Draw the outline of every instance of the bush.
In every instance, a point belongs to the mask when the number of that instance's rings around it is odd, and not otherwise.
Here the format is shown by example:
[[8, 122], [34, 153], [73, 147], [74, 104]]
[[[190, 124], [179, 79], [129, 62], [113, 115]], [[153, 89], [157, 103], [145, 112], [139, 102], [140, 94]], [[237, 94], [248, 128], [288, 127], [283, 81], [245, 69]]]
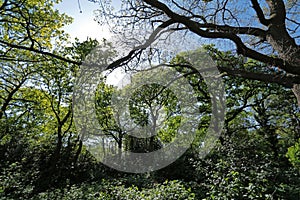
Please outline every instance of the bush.
[[103, 200], [117, 200], [121, 199], [128, 200], [177, 200], [195, 199], [195, 195], [191, 191], [190, 189], [186, 189], [181, 182], [177, 181], [167, 181], [162, 184], [154, 184], [153, 188], [139, 188], [133, 185], [129, 187], [125, 187], [121, 182], [111, 182], [103, 179], [101, 183], [83, 184], [78, 186], [74, 185], [63, 189], [62, 190], [58, 189], [41, 193], [32, 198], [37, 200], [50, 199], [72, 200], [77, 199], [81, 199], [92, 200], [96, 199]]

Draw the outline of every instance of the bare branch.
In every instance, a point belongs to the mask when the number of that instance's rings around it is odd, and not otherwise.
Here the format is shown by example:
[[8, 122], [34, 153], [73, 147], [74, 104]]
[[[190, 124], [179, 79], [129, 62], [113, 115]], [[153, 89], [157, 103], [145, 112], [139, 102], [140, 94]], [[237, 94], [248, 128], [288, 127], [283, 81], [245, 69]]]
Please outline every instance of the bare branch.
[[288, 88], [292, 88], [294, 84], [300, 84], [300, 76], [284, 75], [265, 74], [261, 73], [257, 73], [244, 70], [236, 69], [234, 69], [226, 67], [218, 66], [218, 68], [220, 71], [221, 72], [225, 72], [224, 76], [225, 75], [233, 76], [235, 77], [239, 77], [252, 80], [257, 80], [268, 83], [276, 83]]
[[213, 32], [208, 32], [201, 29], [201, 24], [194, 21], [185, 16], [180, 15], [172, 11], [164, 4], [156, 0], [144, 0], [146, 3], [163, 11], [168, 17], [176, 22], [183, 24], [191, 31], [202, 37], [209, 38], [229, 39], [234, 42], [237, 48], [237, 53], [250, 58], [263, 62], [272, 66], [276, 66], [284, 70], [289, 73], [300, 75], [300, 70], [289, 63], [286, 62], [282, 59], [275, 57], [268, 56], [256, 51], [249, 48], [244, 44], [240, 37], [233, 33]]
[[173, 20], [169, 20], [164, 22], [159, 26], [157, 27], [146, 41], [145, 43], [135, 48], [128, 53], [127, 56], [121, 58], [115, 61], [109, 65], [106, 69], [109, 70], [109, 69], [112, 70], [116, 68], [124, 65], [133, 59], [135, 56], [140, 55], [141, 52], [148, 47], [155, 41], [158, 34], [165, 28], [175, 23]]
[[251, 2], [255, 11], [256, 11], [257, 16], [260, 22], [261, 23], [266, 26], [268, 26], [270, 22], [269, 21], [269, 20], [265, 18], [264, 14], [257, 0], [251, 0]]
[[204, 24], [198, 24], [203, 28], [208, 28], [208, 30], [215, 30], [217, 31], [226, 33], [243, 34], [251, 35], [259, 37], [263, 39], [265, 39], [267, 35], [267, 31], [263, 30], [259, 28], [251, 27], [235, 27], [227, 25], [219, 25], [211, 23], [208, 23]]

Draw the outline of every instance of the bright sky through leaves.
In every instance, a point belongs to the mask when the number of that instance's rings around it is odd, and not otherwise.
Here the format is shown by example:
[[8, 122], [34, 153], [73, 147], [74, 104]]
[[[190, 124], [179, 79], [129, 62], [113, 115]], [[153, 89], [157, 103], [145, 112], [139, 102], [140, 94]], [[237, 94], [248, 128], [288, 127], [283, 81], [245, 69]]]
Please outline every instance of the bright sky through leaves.
[[60, 12], [65, 13], [75, 19], [71, 25], [66, 26], [65, 30], [71, 35], [72, 39], [76, 37], [80, 39], [82, 41], [86, 39], [87, 37], [91, 37], [93, 39], [102, 40], [103, 38], [107, 38], [107, 40], [110, 36], [108, 29], [108, 28], [99, 26], [95, 20], [94, 22], [94, 16], [93, 11], [98, 8], [98, 4], [92, 3], [88, 1], [82, 1], [72, 0], [63, 0], [61, 3], [55, 6]]

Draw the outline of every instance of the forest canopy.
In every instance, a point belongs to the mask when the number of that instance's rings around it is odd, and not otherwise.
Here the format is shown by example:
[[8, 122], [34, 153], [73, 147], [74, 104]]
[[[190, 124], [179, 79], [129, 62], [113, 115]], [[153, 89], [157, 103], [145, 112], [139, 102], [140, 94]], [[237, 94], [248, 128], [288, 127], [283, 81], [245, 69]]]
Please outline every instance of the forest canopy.
[[[113, 38], [98, 41], [87, 37], [86, 41], [72, 40], [65, 29], [67, 25], [72, 23], [72, 18], [60, 12], [54, 7], [60, 0], [0, 0], [0, 160], [0, 199], [205, 199], [288, 199], [295, 200], [300, 198], [300, 89], [299, 2], [292, 0], [239, 1], [223, 0], [188, 0], [184, 1], [164, 0], [121, 0], [117, 3], [104, 0], [88, 0], [95, 5], [95, 20], [100, 24], [109, 26]], [[175, 148], [187, 147], [177, 158], [174, 151], [163, 156], [174, 158], [168, 165], [141, 173], [132, 173], [116, 170], [100, 160], [111, 155], [133, 165], [142, 164], [140, 158], [167, 147], [176, 141]], [[110, 74], [119, 69], [129, 77], [125, 85], [111, 84], [107, 81]], [[87, 94], [91, 96], [91, 104], [82, 104], [86, 107], [78, 107], [78, 93], [85, 100]], [[126, 153], [143, 155], [133, 162], [126, 160]], [[78, 86], [87, 86], [93, 80], [97, 81], [84, 93], [79, 93]], [[95, 116], [96, 128], [90, 129], [90, 117]], [[85, 140], [91, 132], [95, 133], [95, 140]], [[151, 161], [155, 163], [163, 158], [153, 157]], [[78, 121], [78, 116], [87, 116], [84, 121]], [[82, 79], [82, 73], [90, 75], [87, 79]], [[171, 81], [164, 85], [156, 80]], [[219, 134], [208, 137], [212, 130]], [[91, 143], [97, 141], [97, 147], [93, 149]], [[138, 135], [131, 135], [135, 127]], [[171, 76], [168, 70], [179, 76]], [[138, 134], [147, 135], [143, 139]], [[212, 72], [213, 66], [218, 73]]]

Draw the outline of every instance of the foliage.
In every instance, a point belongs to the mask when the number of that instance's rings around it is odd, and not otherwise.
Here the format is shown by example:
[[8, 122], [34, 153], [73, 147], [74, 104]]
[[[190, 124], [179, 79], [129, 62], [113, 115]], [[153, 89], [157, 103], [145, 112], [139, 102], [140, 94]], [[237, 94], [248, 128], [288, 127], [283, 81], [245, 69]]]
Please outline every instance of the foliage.
[[[266, 52], [262, 59], [250, 57], [248, 48], [243, 47], [241, 53], [251, 58], [245, 58], [232, 51], [221, 51], [212, 45], [205, 46], [205, 50], [215, 61], [225, 83], [227, 111], [224, 128], [213, 150], [205, 157], [201, 157], [201, 143], [209, 125], [212, 107], [207, 85], [201, 76], [193, 71], [191, 64], [185, 59], [186, 55], [196, 56], [200, 50], [180, 53], [171, 59], [168, 64], [184, 76], [196, 95], [200, 115], [196, 139], [186, 153], [175, 162], [163, 169], [151, 173], [133, 174], [118, 172], [99, 163], [82, 143], [73, 121], [72, 109], [74, 80], [84, 59], [94, 62], [98, 61], [91, 53], [103, 53], [103, 63], [107, 64], [119, 53], [112, 48], [112, 44], [104, 40], [100, 42], [89, 39], [83, 42], [76, 41], [70, 45], [62, 28], [72, 20], [52, 7], [57, 1], [16, 0], [7, 1], [1, 0], [0, 5], [1, 24], [0, 49], [1, 64], [0, 88], [0, 199], [236, 199], [298, 199], [300, 195], [300, 174], [299, 139], [300, 115], [296, 100], [289, 88], [295, 83], [296, 78], [288, 74], [291, 61], [271, 42], [277, 54]], [[112, 93], [120, 94], [128, 92], [129, 88], [119, 91], [115, 88], [101, 82], [95, 94], [95, 105], [100, 128], [106, 136], [115, 140], [115, 147], [138, 152], [152, 151], [166, 145], [176, 137], [178, 127], [183, 118], [178, 116], [180, 112], [180, 101], [172, 91], [158, 84], [143, 85], [132, 93], [128, 100], [129, 110], [125, 117], [129, 117], [137, 124], [144, 127], [148, 125], [155, 130], [159, 130], [157, 135], [151, 138], [158, 146], [147, 146], [147, 140], [143, 140], [138, 148], [134, 149], [137, 140], [128, 137], [114, 116], [115, 108], [111, 104]], [[154, 15], [154, 27], [165, 19], [165, 8], [155, 5], [158, 1], [124, 1], [124, 6], [144, 8], [137, 13], [135, 9], [125, 9], [123, 14], [138, 14], [130, 25], [151, 20]], [[224, 25], [204, 28], [207, 34], [217, 33], [228, 34], [233, 28], [226, 25], [233, 23], [226, 7], [234, 1], [228, 1], [227, 5], [216, 13], [216, 22], [220, 22], [220, 12], [224, 14]], [[181, 7], [173, 1], [166, 1], [177, 12], [187, 15], [201, 8], [196, 3], [191, 11], [186, 10], [187, 2]], [[194, 18], [201, 29], [211, 24], [204, 20], [214, 16], [205, 16], [193, 15], [186, 21], [190, 22]], [[219, 1], [192, 1], [202, 5], [205, 12], [210, 12]], [[284, 70], [265, 61], [266, 57], [277, 63], [285, 60]], [[178, 30], [187, 29], [194, 30], [187, 23], [178, 20]], [[159, 127], [155, 112], [167, 119]], [[230, 33], [240, 37], [243, 26]], [[298, 6], [289, 1], [287, 9], [291, 11]], [[276, 40], [274, 29], [267, 31]], [[201, 64], [205, 57], [197, 60], [194, 64]], [[144, 77], [134, 76], [136, 80], [144, 80]], [[274, 28], [274, 22], [270, 22], [269, 28]], [[254, 0], [254, 10], [259, 10]], [[247, 34], [255, 34], [247, 28]], [[143, 15], [143, 11], [153, 15]], [[253, 75], [263, 75], [259, 78]], [[293, 47], [293, 43], [286, 46]], [[166, 75], [161, 72], [160, 76]]]
[[298, 168], [300, 171], [300, 140], [299, 138], [298, 142], [295, 143], [295, 145], [288, 148], [287, 157], [288, 157], [290, 162], [294, 165], [294, 167]]
[[172, 199], [177, 200], [194, 199], [194, 194], [190, 190], [185, 188], [179, 181], [167, 181], [161, 184], [154, 184], [152, 188], [148, 189], [139, 188], [133, 185], [128, 187], [126, 187], [119, 182], [113, 181], [112, 182], [103, 180], [101, 183], [87, 183], [79, 185], [72, 185], [68, 186], [63, 189], [59, 189], [51, 190], [44, 192], [38, 194], [32, 197], [32, 199], [61, 199], [65, 200], [82, 199], [90, 199], [92, 200], [97, 199], [101, 200], [105, 199], [109, 200], [126, 199], [131, 200], [148, 199], [146, 200], [159, 199], [166, 200]]

